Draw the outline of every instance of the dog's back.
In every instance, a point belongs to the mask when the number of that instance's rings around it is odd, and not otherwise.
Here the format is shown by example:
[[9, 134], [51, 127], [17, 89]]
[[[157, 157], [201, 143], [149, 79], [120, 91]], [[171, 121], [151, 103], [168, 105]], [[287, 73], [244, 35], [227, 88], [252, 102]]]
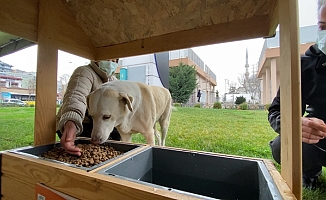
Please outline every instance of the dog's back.
[[[150, 99], [153, 101], [154, 105], [152, 105], [155, 110], [156, 116], [156, 121], [159, 120], [159, 119], [164, 112], [171, 109], [172, 99], [169, 90], [163, 87], [157, 86], [149, 86], [145, 84], [141, 83], [138, 83], [140, 87], [143, 94], [142, 95], [142, 96], [149, 95], [153, 97], [148, 99]], [[145, 90], [149, 89], [150, 91], [150, 93], [149, 93]]]

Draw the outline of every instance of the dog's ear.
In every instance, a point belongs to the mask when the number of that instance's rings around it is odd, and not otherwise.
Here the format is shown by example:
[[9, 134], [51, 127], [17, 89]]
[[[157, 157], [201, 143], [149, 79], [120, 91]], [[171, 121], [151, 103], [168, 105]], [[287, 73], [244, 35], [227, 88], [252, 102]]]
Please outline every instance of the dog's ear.
[[125, 93], [119, 93], [120, 97], [119, 100], [121, 100], [125, 101], [125, 102], [127, 105], [129, 110], [132, 112], [133, 110], [132, 104], [133, 98], [132, 96], [128, 95]]
[[94, 91], [92, 92], [88, 95], [86, 97], [86, 104], [88, 110], [89, 108], [90, 103], [89, 105], [90, 96], [92, 95], [93, 92], [94, 94]]

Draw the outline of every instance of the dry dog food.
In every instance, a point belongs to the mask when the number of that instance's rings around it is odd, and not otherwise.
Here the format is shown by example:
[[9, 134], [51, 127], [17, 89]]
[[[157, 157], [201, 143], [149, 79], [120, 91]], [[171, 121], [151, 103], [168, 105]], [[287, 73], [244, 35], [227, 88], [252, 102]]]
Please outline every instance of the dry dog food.
[[55, 147], [55, 148], [49, 151], [45, 152], [42, 156], [43, 157], [71, 164], [73, 164], [80, 167], [91, 167], [118, 156], [122, 154], [123, 152], [115, 150], [113, 147], [105, 146], [101, 145], [87, 144], [77, 144], [76, 146], [81, 149], [82, 149], [82, 153], [81, 156], [79, 156], [71, 155], [65, 152], [63, 148], [59, 147]]

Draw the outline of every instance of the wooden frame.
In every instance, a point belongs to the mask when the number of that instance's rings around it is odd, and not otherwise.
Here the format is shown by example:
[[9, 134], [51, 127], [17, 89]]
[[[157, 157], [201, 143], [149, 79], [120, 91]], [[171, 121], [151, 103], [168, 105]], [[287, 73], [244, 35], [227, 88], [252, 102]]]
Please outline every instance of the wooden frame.
[[280, 54], [280, 65], [282, 69], [280, 75], [281, 109], [281, 118], [282, 122], [281, 127], [281, 132], [286, 134], [281, 134], [281, 164], [282, 162], [281, 174], [297, 198], [300, 199], [302, 195], [302, 141], [301, 134], [302, 136], [301, 123], [301, 84], [300, 67], [301, 65], [299, 57], [299, 38], [298, 15], [297, 9], [292, 8], [298, 8], [297, 1], [279, 1], [280, 5], [280, 47], [281, 45]]
[[[215, 3], [211, 1], [197, 1], [187, 4], [182, 0], [171, 0], [163, 4], [159, 2], [143, 3], [135, 2], [123, 5], [118, 0], [92, 1], [91, 5], [87, 4], [87, 0], [80, 0], [77, 6], [76, 0], [2, 0], [0, 10], [0, 30], [7, 33], [38, 43], [38, 53], [36, 102], [34, 146], [53, 143], [55, 139], [56, 90], [57, 70], [57, 51], [61, 50], [93, 60], [130, 56], [217, 43], [237, 40], [272, 36], [275, 32], [276, 27], [280, 22], [281, 48], [281, 64], [282, 124], [281, 131], [290, 134], [282, 134], [282, 176], [298, 200], [301, 199], [301, 136], [301, 124], [299, 120], [301, 116], [300, 97], [300, 66], [298, 48], [298, 6], [297, 0], [260, 0], [226, 1], [222, 3]], [[33, 161], [27, 160], [21, 157], [4, 153], [3, 160], [18, 162], [23, 166], [34, 166]], [[10, 183], [9, 179], [3, 176], [2, 181]], [[58, 171], [65, 174], [63, 168]]]
[[[168, 199], [197, 199], [196, 197], [185, 194], [168, 191], [158, 187], [154, 189], [153, 187], [101, 174], [96, 172], [116, 164], [126, 158], [130, 158], [134, 155], [150, 147], [145, 145], [134, 150], [130, 153], [119, 158], [109, 163], [92, 170], [88, 172], [84, 170], [74, 168], [60, 164], [47, 161], [10, 152], [4, 152], [2, 155], [2, 183], [2, 192], [4, 199], [8, 198], [21, 199], [33, 199], [35, 195], [35, 187], [37, 183], [42, 183], [55, 190], [79, 199]], [[280, 181], [282, 178], [273, 164], [271, 160], [251, 158], [206, 152], [192, 151], [195, 153], [203, 153], [212, 156], [239, 159], [244, 159], [262, 161], [265, 165], [274, 181], [283, 199], [296, 199], [284, 181]], [[177, 151], [184, 151], [183, 149], [177, 148], [162, 147], [162, 148]]]

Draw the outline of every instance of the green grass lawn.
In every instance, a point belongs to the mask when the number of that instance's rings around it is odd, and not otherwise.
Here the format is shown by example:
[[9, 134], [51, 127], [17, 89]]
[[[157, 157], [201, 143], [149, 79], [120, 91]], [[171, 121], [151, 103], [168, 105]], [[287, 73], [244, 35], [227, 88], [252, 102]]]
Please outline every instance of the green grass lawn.
[[[222, 110], [193, 108], [178, 108], [178, 111], [174, 111], [172, 114], [171, 121], [167, 138], [166, 145], [167, 146], [196, 150], [221, 153], [244, 156], [271, 159], [271, 154], [268, 144], [276, 135], [269, 125], [267, 119], [267, 112], [265, 111]], [[134, 142], [146, 142], [141, 135], [138, 135], [132, 138]]]
[[[195, 150], [259, 158], [272, 159], [270, 149], [268, 144], [277, 134], [271, 128], [267, 120], [267, 111], [237, 110], [190, 108], [184, 108], [178, 107], [178, 111], [173, 111], [170, 125], [166, 142], [166, 146]], [[0, 107], [0, 150], [6, 150], [31, 145], [33, 144], [34, 116], [34, 108], [12, 107]], [[310, 200], [317, 200], [326, 199], [326, 195], [321, 191], [315, 191], [303, 190], [303, 199]], [[143, 136], [139, 134], [133, 136], [133, 142], [141, 143], [145, 143]], [[325, 175], [322, 178], [326, 180]]]

